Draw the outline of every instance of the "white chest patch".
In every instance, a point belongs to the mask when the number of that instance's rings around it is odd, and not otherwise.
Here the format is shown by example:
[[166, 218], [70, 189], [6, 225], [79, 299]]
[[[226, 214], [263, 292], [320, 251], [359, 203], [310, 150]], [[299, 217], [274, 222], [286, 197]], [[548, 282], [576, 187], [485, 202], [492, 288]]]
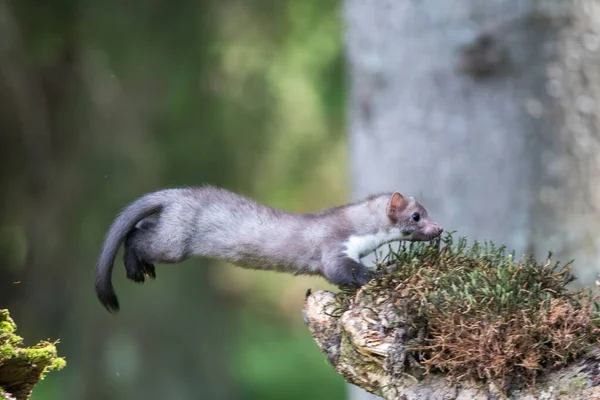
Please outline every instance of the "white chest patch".
[[362, 257], [373, 251], [382, 245], [394, 241], [401, 240], [403, 236], [399, 228], [394, 228], [384, 231], [381, 230], [374, 234], [368, 235], [351, 235], [344, 243], [345, 250], [344, 252], [347, 256], [357, 262], [360, 262], [361, 257]]

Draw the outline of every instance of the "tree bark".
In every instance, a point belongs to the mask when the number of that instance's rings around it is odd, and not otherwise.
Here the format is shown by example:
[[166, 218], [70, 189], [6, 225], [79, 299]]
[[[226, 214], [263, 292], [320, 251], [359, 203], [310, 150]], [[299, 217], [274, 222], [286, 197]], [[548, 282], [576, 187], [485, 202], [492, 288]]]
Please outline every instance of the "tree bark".
[[[401, 2], [389, 0], [345, 0], [344, 7], [350, 86], [349, 119], [350, 154], [354, 200], [379, 191], [397, 190], [418, 198], [445, 228], [476, 239], [505, 243], [518, 253], [533, 252], [542, 256], [551, 249], [559, 260], [576, 259], [574, 270], [583, 284], [593, 281], [600, 268], [600, 245], [596, 233], [600, 224], [597, 207], [600, 191], [598, 122], [600, 93], [599, 47], [600, 3], [590, 0], [573, 1], [525, 1], [517, 2], [441, 1]], [[369, 398], [351, 394], [354, 400]]]

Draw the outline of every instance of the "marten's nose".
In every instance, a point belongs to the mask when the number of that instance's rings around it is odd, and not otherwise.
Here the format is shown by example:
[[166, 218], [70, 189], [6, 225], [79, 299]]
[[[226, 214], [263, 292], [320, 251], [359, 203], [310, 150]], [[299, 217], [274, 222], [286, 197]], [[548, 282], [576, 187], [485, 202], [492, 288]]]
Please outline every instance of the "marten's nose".
[[434, 236], [435, 237], [439, 236], [443, 232], [443, 228], [437, 224], [433, 227], [432, 231]]

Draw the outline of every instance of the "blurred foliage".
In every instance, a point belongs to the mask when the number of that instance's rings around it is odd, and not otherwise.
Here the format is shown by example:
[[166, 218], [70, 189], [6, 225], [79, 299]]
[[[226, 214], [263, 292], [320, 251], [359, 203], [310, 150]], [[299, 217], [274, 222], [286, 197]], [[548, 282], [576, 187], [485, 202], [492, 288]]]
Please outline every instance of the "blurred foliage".
[[300, 306], [307, 286], [326, 286], [323, 280], [244, 270], [199, 260], [157, 268], [158, 280], [140, 287], [125, 281], [122, 265], [115, 267], [115, 284], [122, 297], [123, 311], [117, 318], [104, 314], [93, 293], [94, 262], [104, 233], [119, 208], [145, 192], [165, 187], [211, 183], [243, 193], [269, 204], [298, 211], [316, 210], [346, 200], [346, 145], [343, 133], [345, 100], [339, 7], [338, 1], [267, 0], [131, 1], [60, 0], [49, 2], [16, 0], [0, 3], [0, 119], [0, 182], [3, 192], [0, 204], [0, 306], [10, 308], [26, 337], [59, 337], [70, 367], [37, 387], [33, 399], [158, 398], [342, 398], [345, 384], [325, 362], [301, 322]]

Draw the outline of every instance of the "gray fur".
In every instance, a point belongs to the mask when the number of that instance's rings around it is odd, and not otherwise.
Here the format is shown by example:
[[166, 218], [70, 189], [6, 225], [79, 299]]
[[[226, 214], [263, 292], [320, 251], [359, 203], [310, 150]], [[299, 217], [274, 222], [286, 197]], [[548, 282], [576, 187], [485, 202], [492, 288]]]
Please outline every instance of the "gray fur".
[[[429, 240], [441, 233], [441, 228], [433, 221], [428, 219], [424, 208], [414, 200], [404, 198], [403, 209], [397, 211], [397, 215], [389, 215], [387, 209], [392, 193], [372, 196], [363, 201], [307, 214], [293, 213], [262, 205], [248, 198], [220, 188], [206, 186], [198, 188], [167, 189], [145, 195], [127, 206], [117, 217], [108, 231], [97, 265], [96, 290], [101, 303], [110, 311], [116, 311], [120, 308], [111, 281], [111, 274], [115, 257], [121, 245], [125, 243], [125, 263], [128, 278], [142, 283], [145, 276], [154, 277], [154, 263], [179, 263], [192, 256], [200, 256], [221, 259], [245, 268], [281, 271], [294, 274], [321, 275], [337, 286], [360, 286], [370, 279], [368, 269], [359, 260], [347, 256], [349, 246], [362, 247], [357, 249], [352, 248], [352, 254], [364, 253], [374, 250], [385, 235], [385, 240]], [[410, 220], [415, 211], [424, 215], [419, 223]]]

